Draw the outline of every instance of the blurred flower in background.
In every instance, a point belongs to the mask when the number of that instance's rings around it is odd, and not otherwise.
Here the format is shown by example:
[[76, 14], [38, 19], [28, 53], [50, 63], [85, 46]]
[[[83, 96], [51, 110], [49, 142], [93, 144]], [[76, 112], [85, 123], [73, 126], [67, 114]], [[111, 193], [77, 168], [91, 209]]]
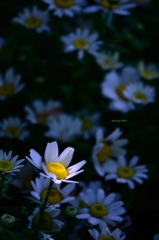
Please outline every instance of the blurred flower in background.
[[60, 0], [43, 0], [43, 2], [49, 5], [48, 8], [48, 10], [54, 10], [53, 15], [59, 17], [67, 16], [68, 17], [74, 17], [74, 15], [79, 14], [81, 11], [81, 7], [85, 1], [86, 0], [64, 0], [66, 1]]
[[47, 11], [42, 11], [37, 8], [37, 6], [33, 6], [33, 7], [31, 11], [28, 7], [24, 8], [23, 13], [20, 13], [19, 16], [12, 19], [13, 22], [18, 23], [25, 27], [29, 29], [33, 29], [38, 33], [42, 33], [44, 31], [50, 32], [50, 29], [48, 25], [47, 24], [49, 20], [49, 15]]
[[0, 123], [0, 137], [6, 137], [14, 139], [18, 139], [23, 140], [30, 136], [28, 135], [30, 134], [28, 130], [26, 130], [27, 123], [26, 122], [22, 122], [20, 118], [18, 117], [13, 117], [9, 116], [11, 117], [6, 118], [1, 122]]
[[27, 114], [25, 118], [33, 124], [45, 124], [55, 118], [59, 115], [62, 109], [62, 103], [59, 101], [51, 100], [51, 99], [46, 102], [43, 101], [39, 99], [32, 101], [32, 107], [26, 106], [24, 108]]
[[158, 71], [159, 67], [158, 68], [157, 64], [153, 63], [145, 64], [144, 61], [139, 61], [138, 64], [138, 70], [140, 74], [143, 79], [148, 80], [150, 81], [155, 79], [158, 78], [159, 78], [159, 69]]
[[82, 122], [79, 118], [66, 114], [63, 113], [58, 116], [58, 118], [54, 119], [47, 124], [48, 128], [49, 128], [48, 131], [46, 131], [44, 135], [50, 138], [63, 142], [70, 142], [74, 140], [81, 135], [81, 128]]
[[119, 62], [119, 52], [115, 52], [113, 53], [106, 51], [108, 52], [102, 52], [98, 53], [98, 55], [96, 57], [96, 61], [103, 70], [113, 70], [121, 68], [123, 65], [123, 63], [121, 62]]
[[121, 156], [117, 159], [117, 161], [110, 160], [107, 162], [107, 166], [105, 169], [106, 176], [105, 178], [106, 180], [110, 180], [114, 179], [119, 183], [127, 183], [130, 189], [134, 189], [135, 187], [133, 180], [134, 181], [140, 184], [144, 183], [143, 182], [143, 179], [147, 179], [148, 177], [147, 173], [148, 171], [146, 165], [137, 165], [137, 163], [139, 159], [139, 157], [135, 156], [131, 159], [129, 163], [127, 163], [125, 157]]
[[5, 100], [5, 99], [18, 93], [18, 92], [22, 90], [25, 85], [24, 83], [20, 83], [21, 77], [21, 75], [20, 74], [14, 75], [14, 70], [13, 68], [9, 68], [5, 73], [3, 78], [1, 74], [0, 75], [0, 100]]
[[86, 52], [94, 56], [97, 56], [97, 52], [99, 48], [100, 47], [98, 46], [102, 44], [102, 41], [97, 41], [98, 37], [98, 33], [94, 33], [90, 34], [89, 31], [90, 33], [89, 29], [83, 29], [77, 28], [75, 31], [75, 33], [71, 33], [67, 36], [63, 36], [59, 39], [64, 43], [64, 52], [66, 53], [71, 52], [77, 50], [78, 52], [78, 58], [79, 60], [83, 59], [85, 51]]
[[90, 234], [93, 238], [94, 239], [96, 240], [101, 239], [108, 239], [112, 240], [110, 239], [119, 240], [124, 240], [126, 236], [121, 233], [123, 232], [119, 229], [115, 229], [115, 230], [111, 232], [105, 223], [104, 224], [102, 223], [99, 224], [100, 232], [98, 232], [95, 228], [91, 229], [88, 230]]
[[107, 168], [107, 161], [110, 159], [115, 157], [116, 158], [122, 155], [125, 155], [126, 153], [126, 149], [125, 151], [122, 147], [128, 143], [128, 140], [126, 139], [118, 139], [121, 135], [122, 133], [119, 128], [117, 128], [110, 134], [106, 137], [104, 137], [104, 131], [101, 129], [97, 130], [96, 135], [96, 143], [93, 148], [92, 151], [92, 156], [93, 164], [97, 172], [100, 176], [103, 176], [106, 168]]
[[115, 110], [120, 111], [125, 113], [131, 110], [133, 110], [135, 109], [135, 105], [124, 96], [123, 92], [130, 83], [140, 82], [140, 77], [138, 73], [136, 68], [129, 66], [123, 68], [120, 75], [115, 71], [112, 71], [105, 75], [104, 79], [101, 85], [101, 92], [103, 96], [108, 98], [112, 100], [112, 101], [109, 105], [109, 109], [111, 110]]

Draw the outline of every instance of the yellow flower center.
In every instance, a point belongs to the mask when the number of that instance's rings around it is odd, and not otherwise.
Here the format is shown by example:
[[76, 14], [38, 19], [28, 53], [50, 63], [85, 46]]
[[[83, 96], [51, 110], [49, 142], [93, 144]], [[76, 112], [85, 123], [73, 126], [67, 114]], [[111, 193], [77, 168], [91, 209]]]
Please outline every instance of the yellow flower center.
[[19, 137], [21, 134], [20, 130], [18, 130], [20, 129], [15, 126], [8, 126], [5, 130], [5, 134], [8, 135], [10, 135], [14, 138]]
[[46, 114], [40, 114], [36, 116], [37, 121], [41, 124], [44, 124], [46, 122], [47, 116]]
[[92, 123], [89, 119], [85, 118], [83, 119], [82, 120], [82, 124], [81, 129], [84, 131], [88, 130], [92, 128]]
[[125, 166], [124, 167], [120, 167], [118, 168], [116, 174], [117, 172], [118, 177], [128, 179], [132, 178], [134, 175], [135, 174], [133, 169], [129, 167]]
[[9, 161], [5, 160], [0, 160], [0, 171], [3, 172], [9, 171], [13, 169], [14, 167], [13, 163]]
[[113, 10], [117, 8], [118, 6], [118, 2], [119, 4], [120, 0], [101, 0], [100, 3], [101, 6], [110, 10]]
[[150, 71], [148, 70], [144, 70], [142, 74], [142, 77], [145, 78], [149, 78], [153, 79], [154, 78], [154, 74]]
[[[42, 229], [46, 231], [52, 230], [51, 229], [52, 226], [53, 222], [52, 224], [52, 220], [50, 216], [49, 214], [48, 216], [48, 214], [44, 212], [43, 217], [41, 223]], [[37, 213], [33, 218], [32, 223], [32, 227], [35, 228], [37, 227], [39, 221], [40, 215], [40, 213]]]
[[101, 218], [106, 215], [108, 214], [108, 210], [107, 209], [104, 205], [99, 203], [94, 203], [96, 204], [92, 204], [89, 208], [89, 213], [93, 216], [97, 218]]
[[6, 97], [7, 97], [13, 94], [14, 90], [14, 88], [12, 84], [8, 83], [5, 83], [1, 85], [0, 88], [0, 95]]
[[57, 5], [57, 7], [65, 9], [66, 8], [71, 8], [69, 7], [73, 6], [73, 0], [54, 0], [55, 5]]
[[110, 61], [108, 59], [104, 59], [104, 63], [106, 66], [110, 65]]
[[51, 162], [47, 164], [46, 163], [46, 167], [48, 171], [48, 172], [52, 173], [56, 175], [57, 179], [65, 179], [67, 177], [68, 173], [66, 168], [61, 163], [57, 162]]
[[33, 28], [37, 28], [41, 26], [42, 24], [42, 22], [39, 18], [35, 17], [31, 17], [27, 19], [26, 18], [25, 22], [28, 27]]
[[137, 93], [133, 93], [135, 94], [133, 95], [135, 99], [139, 100], [146, 101], [147, 98], [146, 97], [143, 93], [139, 92], [135, 92]]
[[[51, 189], [51, 191], [48, 199], [48, 203], [51, 204], [56, 204], [60, 202], [61, 202], [62, 198], [62, 196], [60, 192], [55, 189]], [[44, 200], [46, 196], [48, 189], [46, 189], [42, 191], [40, 195], [42, 196], [40, 197]]]
[[77, 39], [73, 41], [74, 46], [79, 49], [83, 50], [86, 46], [87, 45], [87, 41], [84, 39]]
[[123, 94], [123, 90], [127, 89], [126, 88], [126, 85], [120, 85], [116, 90], [116, 92], [121, 99], [126, 101], [127, 100], [124, 96]]
[[113, 240], [115, 239], [109, 236], [101, 236], [97, 239], [100, 240]]
[[101, 149], [96, 155], [98, 159], [98, 162], [102, 164], [103, 163], [109, 158], [110, 154], [110, 148], [108, 144], [104, 142], [103, 145], [103, 147]]

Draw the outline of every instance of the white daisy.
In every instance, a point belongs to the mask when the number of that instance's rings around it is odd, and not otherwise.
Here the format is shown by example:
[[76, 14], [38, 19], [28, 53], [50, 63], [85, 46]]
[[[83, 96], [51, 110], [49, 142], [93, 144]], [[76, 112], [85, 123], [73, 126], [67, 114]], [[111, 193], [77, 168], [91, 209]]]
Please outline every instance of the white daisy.
[[112, 13], [121, 15], [125, 15], [125, 16], [130, 14], [129, 9], [136, 7], [136, 5], [133, 1], [129, 0], [95, 0], [98, 5], [94, 5], [87, 7], [84, 9], [84, 13], [93, 13], [101, 10], [102, 11], [106, 13], [112, 12]]
[[110, 52], [100, 52], [102, 53], [98, 53], [98, 55], [96, 57], [96, 61], [103, 70], [109, 70], [118, 69], [122, 67], [123, 65], [123, 63], [119, 62], [119, 52], [114, 52], [113, 54]]
[[125, 151], [122, 147], [128, 143], [128, 140], [126, 139], [118, 139], [121, 135], [122, 133], [119, 128], [116, 128], [111, 134], [106, 137], [104, 137], [104, 133], [102, 129], [99, 129], [96, 134], [96, 143], [92, 151], [92, 158], [94, 166], [97, 172], [100, 176], [104, 176], [106, 165], [107, 167], [107, 161], [111, 159], [113, 157], [117, 158], [118, 157], [126, 154], [126, 149]]
[[128, 100], [133, 102], [137, 104], [143, 104], [145, 105], [149, 103], [154, 102], [155, 92], [155, 91], [154, 87], [149, 86], [142, 83], [133, 83], [131, 84], [130, 84], [123, 90], [123, 94]]
[[18, 139], [23, 140], [28, 137], [30, 133], [29, 132], [28, 130], [25, 130], [25, 128], [27, 125], [27, 123], [21, 121], [19, 117], [7, 117], [9, 118], [5, 118], [1, 123], [0, 121], [0, 137], [6, 137], [11, 138], [15, 139], [14, 138]]
[[81, 121], [79, 118], [71, 116], [67, 114], [60, 114], [60, 115], [57, 119], [51, 120], [53, 121], [48, 122], [47, 127], [48, 125], [49, 130], [44, 133], [44, 135], [50, 138], [63, 142], [69, 142], [73, 140], [81, 135]]
[[81, 128], [81, 133], [86, 140], [90, 138], [92, 136], [93, 136], [96, 131], [99, 127], [99, 122], [101, 115], [102, 114], [98, 112], [92, 113], [90, 113], [85, 109], [82, 110], [77, 112], [76, 115], [81, 121], [81, 125], [80, 130]]
[[81, 60], [84, 56], [84, 52], [87, 52], [92, 55], [95, 56], [97, 55], [97, 50], [99, 49], [99, 45], [103, 42], [99, 41], [97, 41], [98, 35], [97, 33], [90, 34], [89, 31], [89, 29], [83, 29], [83, 30], [78, 28], [75, 33], [72, 33], [67, 36], [63, 36], [59, 39], [65, 44], [65, 47], [64, 52], [71, 52], [77, 50], [78, 52], [78, 59]]
[[81, 11], [81, 7], [85, 1], [83, 0], [43, 0], [43, 2], [49, 5], [48, 10], [54, 10], [54, 14], [53, 14], [54, 16], [63, 17], [63, 16], [74, 17], [74, 16], [76, 13], [80, 13]]
[[135, 188], [134, 181], [140, 184], [144, 183], [143, 182], [143, 179], [147, 179], [148, 177], [146, 173], [148, 172], [148, 170], [145, 165], [138, 165], [137, 167], [137, 163], [139, 159], [137, 156], [135, 156], [131, 159], [129, 163], [128, 164], [124, 156], [120, 156], [117, 160], [118, 161], [109, 160], [111, 161], [107, 162], [107, 167], [105, 170], [106, 176], [105, 178], [106, 180], [110, 180], [114, 179], [119, 183], [123, 183], [128, 184], [128, 185], [130, 189], [134, 189]]
[[0, 151], [0, 173], [3, 174], [7, 174], [14, 173], [20, 171], [20, 167], [21, 169], [24, 165], [20, 164], [25, 161], [25, 159], [21, 159], [17, 161], [18, 155], [17, 155], [12, 158], [12, 151], [11, 151], [7, 154], [1, 150]]
[[9, 68], [5, 73], [3, 78], [1, 74], [0, 75], [0, 100], [4, 100], [8, 97], [16, 94], [20, 91], [21, 91], [24, 86], [24, 84], [20, 84], [21, 75], [20, 74], [14, 75], [14, 70], [13, 68]]
[[62, 107], [62, 105], [60, 101], [49, 100], [46, 102], [41, 101], [43, 100], [38, 99], [32, 102], [32, 108], [28, 106], [25, 106], [25, 111], [27, 112], [26, 119], [30, 121], [33, 124], [39, 123], [40, 124], [44, 124], [55, 118], [57, 116], [58, 116], [61, 111]]
[[[60, 211], [60, 210], [55, 208], [57, 207], [52, 205], [45, 209], [42, 220], [42, 225], [41, 223], [42, 229], [43, 231], [52, 232], [59, 232], [62, 227], [64, 224], [64, 223], [54, 218], [58, 215], [59, 215]], [[37, 227], [40, 216], [40, 208], [35, 208], [33, 212], [33, 215], [29, 216], [28, 219], [29, 221], [28, 228], [33, 228], [33, 229]]]
[[118, 201], [116, 200], [117, 196], [115, 193], [111, 193], [106, 196], [104, 190], [99, 188], [96, 192], [91, 189], [87, 189], [85, 192], [81, 192], [79, 195], [81, 201], [82, 199], [85, 204], [85, 206], [80, 207], [80, 202], [76, 199], [70, 203], [72, 204], [70, 205], [74, 204], [74, 206], [78, 208], [79, 212], [76, 216], [77, 219], [83, 219], [87, 220], [88, 223], [92, 225], [96, 225], [102, 222], [110, 224], [114, 226], [118, 223], [116, 222], [120, 222], [124, 219], [120, 216], [126, 212], [125, 207], [122, 207], [123, 203], [122, 201]]
[[154, 235], [153, 240], [159, 240], [159, 234], [155, 234], [157, 235]]
[[[53, 204], [61, 204], [69, 202], [75, 199], [74, 198], [73, 196], [70, 196], [70, 194], [73, 190], [75, 186], [75, 184], [73, 183], [66, 186], [62, 188], [60, 184], [58, 184], [58, 185], [54, 183], [51, 190], [48, 200], [48, 202], [50, 205]], [[50, 180], [47, 178], [42, 177], [44, 176], [40, 176], [40, 177], [35, 179], [35, 184], [32, 180], [31, 182], [32, 186], [34, 190], [34, 191], [31, 192], [31, 195], [37, 199], [40, 200], [40, 199], [44, 200], [46, 196], [47, 191], [50, 183]]]
[[19, 17], [16, 17], [12, 19], [12, 21], [20, 24], [25, 27], [29, 29], [33, 29], [38, 33], [42, 33], [44, 31], [50, 32], [50, 28], [47, 25], [47, 24], [49, 20], [49, 15], [47, 11], [42, 11], [37, 9], [37, 6], [33, 6], [32, 10], [31, 10], [28, 8], [24, 8], [24, 12], [19, 14]]
[[158, 71], [159, 67], [157, 66], [158, 65], [153, 63], [145, 64], [144, 61], [139, 61], [138, 66], [138, 70], [140, 74], [141, 77], [146, 80], [153, 80], [157, 78], [159, 78], [159, 69]]
[[110, 230], [105, 223], [101, 223], [100, 222], [99, 227], [100, 232], [98, 232], [95, 228], [91, 229], [88, 230], [90, 234], [93, 238], [93, 239], [97, 240], [102, 239], [100, 240], [104, 239], [103, 240], [105, 239], [110, 240], [124, 240], [126, 236], [124, 235], [123, 235], [121, 230], [117, 228], [113, 231], [111, 232]]
[[101, 92], [103, 96], [108, 98], [112, 100], [112, 101], [109, 105], [109, 109], [112, 110], [117, 110], [123, 112], [127, 112], [131, 110], [135, 109], [135, 107], [133, 103], [127, 100], [123, 94], [123, 92], [128, 84], [136, 82], [139, 82], [140, 79], [139, 74], [136, 68], [129, 66], [123, 68], [120, 75], [115, 71], [111, 71], [111, 72], [105, 75], [104, 80], [101, 85]]
[[35, 150], [31, 149], [30, 152], [30, 157], [32, 158], [26, 157], [29, 162], [30, 162], [36, 167], [44, 172], [46, 174], [40, 173], [45, 177], [50, 179], [54, 182], [59, 184], [62, 182], [73, 182], [77, 183], [77, 182], [69, 180], [72, 177], [84, 171], [84, 170], [77, 171], [87, 162], [85, 160], [81, 161], [78, 163], [72, 166], [68, 167], [72, 159], [73, 153], [74, 153], [74, 149], [70, 147], [66, 148], [58, 157], [58, 147], [57, 142], [50, 142], [52, 143], [48, 143], [45, 150], [44, 157], [40, 156]]

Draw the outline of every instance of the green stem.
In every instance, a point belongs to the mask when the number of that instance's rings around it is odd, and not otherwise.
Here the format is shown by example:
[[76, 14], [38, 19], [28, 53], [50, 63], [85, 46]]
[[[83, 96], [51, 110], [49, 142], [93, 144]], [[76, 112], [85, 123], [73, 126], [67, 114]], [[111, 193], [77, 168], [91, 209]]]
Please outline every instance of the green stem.
[[46, 205], [48, 201], [49, 196], [52, 188], [53, 182], [51, 179], [50, 182], [47, 192], [46, 196], [43, 203], [41, 207], [39, 221], [38, 222], [37, 229], [40, 230], [42, 222], [43, 216], [46, 206]]
[[0, 188], [0, 200], [2, 197], [3, 185], [4, 185], [5, 175], [3, 174], [1, 175]]

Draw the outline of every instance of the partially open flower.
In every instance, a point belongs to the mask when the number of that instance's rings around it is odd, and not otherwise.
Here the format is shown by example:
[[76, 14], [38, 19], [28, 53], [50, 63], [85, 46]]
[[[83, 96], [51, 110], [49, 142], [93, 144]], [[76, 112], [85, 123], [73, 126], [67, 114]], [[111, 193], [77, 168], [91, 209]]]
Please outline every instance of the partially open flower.
[[11, 215], [7, 214], [3, 214], [0, 218], [0, 223], [2, 227], [6, 228], [10, 228], [14, 225], [15, 221], [15, 217]]

